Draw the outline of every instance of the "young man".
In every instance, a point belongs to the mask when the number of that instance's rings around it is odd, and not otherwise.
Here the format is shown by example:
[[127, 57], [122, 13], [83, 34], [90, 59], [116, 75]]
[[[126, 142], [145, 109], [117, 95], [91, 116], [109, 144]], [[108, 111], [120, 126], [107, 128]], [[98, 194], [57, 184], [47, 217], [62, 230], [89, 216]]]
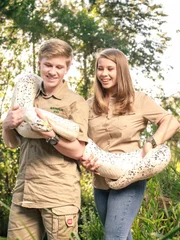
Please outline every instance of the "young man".
[[78, 233], [78, 215], [80, 207], [80, 174], [77, 161], [81, 156], [83, 152], [85, 144], [88, 140], [87, 134], [88, 116], [88, 105], [84, 99], [69, 89], [64, 77], [71, 65], [73, 55], [72, 48], [64, 41], [57, 39], [50, 39], [41, 45], [39, 53], [39, 69], [43, 82], [34, 102], [34, 106], [55, 113], [60, 116], [70, 119], [79, 124], [80, 128], [80, 132], [78, 137], [75, 141], [70, 142], [56, 135], [55, 131], [46, 132], [42, 133], [43, 139], [30, 139], [21, 137], [15, 129], [22, 121], [23, 109], [18, 106], [12, 107], [3, 123], [3, 137], [4, 141], [8, 147], [15, 148], [20, 146], [20, 153], [19, 170], [13, 195], [8, 228], [8, 239], [34, 239], [39, 240], [43, 238], [45, 231], [49, 240], [69, 240], [72, 232]]

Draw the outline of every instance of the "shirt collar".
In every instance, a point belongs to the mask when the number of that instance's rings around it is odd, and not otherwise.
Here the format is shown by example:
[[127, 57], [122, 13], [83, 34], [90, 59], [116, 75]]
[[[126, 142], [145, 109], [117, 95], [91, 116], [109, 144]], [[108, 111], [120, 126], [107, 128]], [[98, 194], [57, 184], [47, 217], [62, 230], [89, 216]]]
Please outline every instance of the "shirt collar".
[[56, 91], [51, 95], [49, 95], [47, 96], [44, 90], [43, 82], [42, 82], [38, 91], [36, 95], [36, 99], [39, 95], [42, 95], [44, 99], [45, 98], [49, 98], [53, 97], [57, 99], [62, 100], [64, 95], [64, 92], [68, 89], [68, 85], [66, 81], [64, 80], [62, 85], [56, 89]]

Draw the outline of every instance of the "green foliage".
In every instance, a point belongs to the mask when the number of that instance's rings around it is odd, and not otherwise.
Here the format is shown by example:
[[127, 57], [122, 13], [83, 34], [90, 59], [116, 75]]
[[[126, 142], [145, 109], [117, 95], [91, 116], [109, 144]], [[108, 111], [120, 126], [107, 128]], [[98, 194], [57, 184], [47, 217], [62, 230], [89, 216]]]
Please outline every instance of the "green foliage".
[[94, 199], [93, 194], [92, 178], [92, 174], [85, 169], [86, 168], [81, 167], [81, 185], [82, 201], [82, 206], [93, 206]]
[[[94, 69], [94, 54], [100, 49], [110, 47], [115, 47], [121, 49], [124, 53], [128, 55], [129, 61], [132, 67], [141, 67], [141, 71], [145, 71], [150, 78], [150, 72], [154, 71], [158, 72], [159, 77], [162, 77], [160, 65], [160, 58], [167, 45], [169, 38], [162, 32], [161, 27], [165, 21], [166, 16], [162, 11], [161, 5], [153, 4], [150, 0], [144, 1], [137, 0], [135, 1], [92, 1], [89, 5], [82, 1], [70, 1], [67, 3], [57, 0], [46, 1], [32, 0], [23, 0], [15, 1], [7, 0], [0, 4], [0, 28], [2, 33], [0, 37], [0, 44], [5, 48], [12, 48], [15, 58], [12, 64], [21, 71], [24, 67], [21, 60], [25, 53], [29, 52], [28, 56], [28, 60], [25, 60], [26, 64], [31, 64], [32, 69], [36, 72], [36, 63], [37, 49], [40, 43], [45, 39], [52, 37], [57, 37], [62, 39], [71, 44], [75, 51], [75, 59], [79, 64], [79, 68], [81, 75], [80, 79], [76, 79], [77, 91], [86, 98], [90, 96], [89, 92], [92, 86]], [[19, 57], [19, 63], [16, 62]]]
[[[15, 183], [16, 173], [17, 175], [18, 166], [19, 150], [11, 150], [7, 148], [4, 144], [2, 140], [2, 138], [0, 138], [0, 201], [1, 201], [8, 206], [10, 206], [11, 200], [12, 191]], [[0, 210], [0, 227], [1, 225], [0, 231], [0, 235], [5, 235], [5, 234], [7, 230], [7, 225], [9, 213], [9, 209], [1, 207]], [[1, 127], [0, 129], [0, 136], [2, 136], [1, 131], [2, 133]]]
[[159, 174], [149, 180], [148, 183], [145, 198], [139, 213], [133, 225], [133, 231], [134, 239], [140, 240], [153, 239], [169, 239], [178, 240], [180, 236], [179, 225], [180, 218], [180, 214], [179, 189], [180, 189], [179, 174], [177, 171], [173, 171], [176, 165], [176, 159], [173, 159], [168, 168]]
[[95, 207], [91, 206], [85, 206], [87, 207], [83, 207], [82, 210], [81, 220], [82, 222], [79, 226], [80, 232], [79, 234], [81, 239], [86, 240], [94, 240], [94, 239], [98, 240], [102, 240], [103, 238], [103, 228], [100, 220], [96, 210]]
[[102, 225], [96, 210], [94, 200], [93, 194], [92, 179], [92, 175], [89, 171], [88, 173], [84, 168], [81, 168], [82, 172], [81, 181], [82, 201], [82, 210], [80, 215], [79, 226], [79, 234], [81, 239], [86, 240], [92, 240], [96, 239], [97, 240], [101, 240], [103, 235], [103, 230]]
[[[152, 68], [153, 71], [158, 71], [160, 70], [159, 66], [160, 60], [157, 53], [162, 54], [162, 53], [166, 46], [166, 42], [170, 39], [161, 31], [156, 31], [162, 26], [165, 21], [166, 16], [162, 11], [162, 6], [157, 4], [153, 4], [152, 1], [143, 1], [139, 0], [133, 1], [102, 1], [100, 0], [95, 2], [92, 6], [93, 10], [96, 9], [97, 15], [101, 15], [102, 20], [106, 26], [106, 31], [110, 30], [112, 33], [112, 40], [118, 35], [120, 42], [119, 46], [130, 57], [129, 62], [130, 60], [131, 65], [141, 66], [141, 69], [145, 69], [149, 72]], [[158, 38], [153, 40], [150, 36], [155, 34]], [[125, 51], [125, 46], [128, 46], [127, 51]], [[152, 56], [155, 54], [156, 57]], [[113, 46], [113, 43], [110, 44]], [[156, 55], [155, 53], [156, 48]]]

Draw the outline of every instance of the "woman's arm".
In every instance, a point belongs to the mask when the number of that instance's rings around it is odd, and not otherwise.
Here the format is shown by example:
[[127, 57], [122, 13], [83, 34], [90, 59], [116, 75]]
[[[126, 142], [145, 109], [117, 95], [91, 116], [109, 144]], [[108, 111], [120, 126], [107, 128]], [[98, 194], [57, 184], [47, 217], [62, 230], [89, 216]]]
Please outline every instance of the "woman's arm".
[[[158, 122], [158, 126], [159, 126], [157, 130], [154, 134], [153, 137], [157, 145], [163, 144], [163, 143], [171, 138], [177, 131], [180, 127], [180, 123], [178, 121], [174, 116], [170, 115], [166, 115], [162, 120]], [[151, 150], [153, 146], [152, 145], [150, 142], [146, 142], [143, 147], [143, 154], [142, 152], [143, 157]]]
[[155, 140], [157, 145], [159, 145], [170, 139], [176, 132], [180, 127], [180, 124], [175, 117], [171, 115], [167, 115], [158, 123], [158, 127], [159, 126], [157, 130], [153, 136]]

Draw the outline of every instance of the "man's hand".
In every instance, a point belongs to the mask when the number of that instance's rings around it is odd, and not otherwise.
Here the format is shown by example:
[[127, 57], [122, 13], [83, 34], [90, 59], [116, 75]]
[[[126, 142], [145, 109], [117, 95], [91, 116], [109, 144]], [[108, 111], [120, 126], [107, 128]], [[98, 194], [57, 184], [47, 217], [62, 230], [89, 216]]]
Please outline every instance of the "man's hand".
[[[39, 135], [40, 134], [43, 138], [47, 139], [53, 137], [55, 137], [56, 134], [55, 133], [52, 129], [51, 131], [47, 131], [41, 132], [43, 131], [37, 131]], [[35, 110], [37, 114], [38, 117], [44, 121], [49, 123], [50, 126], [50, 123], [48, 121], [48, 120], [42, 113], [39, 109], [35, 108]], [[35, 131], [34, 129], [33, 131]]]
[[14, 107], [10, 109], [6, 117], [3, 122], [2, 127], [3, 128], [2, 131], [3, 140], [7, 146], [7, 147], [12, 148], [17, 148], [19, 145], [20, 147], [21, 141], [20, 136], [18, 135], [16, 131], [12, 130], [18, 127], [23, 121], [23, 117], [22, 119], [24, 113], [24, 109], [19, 107], [20, 106], [14, 106]]
[[10, 109], [4, 121], [3, 122], [3, 128], [6, 130], [14, 129], [18, 127], [23, 121], [23, 117], [24, 109], [19, 107], [20, 106], [14, 106], [14, 107]]

